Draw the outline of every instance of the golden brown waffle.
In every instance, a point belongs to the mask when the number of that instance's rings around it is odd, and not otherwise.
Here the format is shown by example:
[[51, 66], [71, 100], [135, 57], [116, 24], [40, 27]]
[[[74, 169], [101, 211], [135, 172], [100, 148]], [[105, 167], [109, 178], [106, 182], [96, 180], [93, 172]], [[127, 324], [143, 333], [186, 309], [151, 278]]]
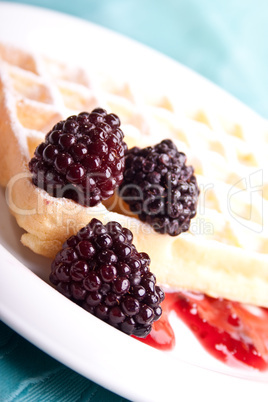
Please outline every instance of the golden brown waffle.
[[[96, 71], [93, 75], [80, 68], [69, 67], [63, 63], [0, 44], [0, 185], [7, 187], [7, 200], [11, 212], [25, 232], [22, 237], [22, 243], [37, 253], [52, 258], [66, 239], [87, 223], [94, 216], [103, 221], [116, 220], [134, 232], [134, 241], [139, 251], [146, 251], [152, 258], [152, 270], [156, 275], [159, 283], [171, 287], [204, 292], [210, 295], [268, 307], [268, 251], [267, 216], [268, 182], [267, 177], [268, 123], [243, 107], [234, 107], [235, 102], [223, 104], [206, 96], [205, 102], [201, 93], [188, 86], [183, 87], [180, 93], [164, 90], [159, 87], [133, 82], [109, 75], [106, 71]], [[82, 207], [69, 200], [53, 198], [32, 184], [28, 168], [28, 163], [37, 145], [56, 122], [72, 114], [91, 110], [98, 105], [119, 115], [128, 145], [146, 146], [155, 144], [164, 138], [172, 138], [179, 149], [188, 155], [188, 163], [194, 165], [201, 191], [197, 216], [192, 222], [190, 231], [177, 237], [157, 234], [148, 226], [135, 218], [129, 217], [127, 208], [114, 196], [108, 203], [92, 208]], [[111, 208], [121, 213], [110, 212], [107, 208]]]

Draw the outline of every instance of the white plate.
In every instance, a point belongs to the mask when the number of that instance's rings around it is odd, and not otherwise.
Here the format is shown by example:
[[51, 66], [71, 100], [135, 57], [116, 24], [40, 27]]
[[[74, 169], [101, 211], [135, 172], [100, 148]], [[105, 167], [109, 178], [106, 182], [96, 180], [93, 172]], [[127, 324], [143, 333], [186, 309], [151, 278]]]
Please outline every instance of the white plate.
[[[208, 402], [225, 401], [231, 396], [232, 400], [239, 399], [244, 401], [261, 400], [267, 387], [267, 374], [254, 373], [230, 368], [215, 360], [205, 352], [187, 328], [177, 320], [174, 324], [177, 337], [177, 347], [171, 352], [161, 352], [125, 335], [102, 322], [86, 312], [55, 291], [48, 283], [50, 261], [35, 255], [20, 244], [19, 240], [21, 232], [14, 220], [10, 215], [5, 204], [4, 191], [0, 191], [0, 312], [2, 320], [34, 344], [69, 367], [112, 391], [132, 400], [186, 400], [197, 398]], [[119, 74], [127, 72], [136, 80], [142, 77], [150, 77], [151, 83], [155, 79], [165, 85], [173, 86], [179, 84], [211, 97], [241, 114], [254, 117], [254, 113], [221, 90], [188, 69], [148, 48], [112, 32], [78, 19], [42, 9], [2, 2], [0, 6], [0, 39], [55, 57], [83, 65], [89, 62], [92, 53], [101, 65], [109, 60], [114, 60], [106, 66]], [[160, 71], [165, 74], [160, 77]]]

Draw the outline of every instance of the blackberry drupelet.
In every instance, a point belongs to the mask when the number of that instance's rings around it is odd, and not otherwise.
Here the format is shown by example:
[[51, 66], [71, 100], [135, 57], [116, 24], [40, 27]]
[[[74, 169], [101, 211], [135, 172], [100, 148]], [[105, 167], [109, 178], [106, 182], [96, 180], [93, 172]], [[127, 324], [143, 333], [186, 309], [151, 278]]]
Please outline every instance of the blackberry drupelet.
[[94, 206], [103, 200], [111, 197], [123, 178], [124, 162], [124, 155], [127, 147], [123, 139], [124, 135], [120, 127], [120, 119], [114, 114], [108, 114], [104, 109], [96, 108], [91, 113], [83, 112], [75, 116], [70, 116], [64, 121], [58, 122], [46, 136], [45, 141], [36, 148], [34, 156], [29, 163], [29, 167], [32, 174], [32, 180], [35, 185], [45, 190], [52, 196], [69, 198], [85, 206]]
[[186, 158], [185, 154], [178, 151], [174, 143], [167, 139], [154, 146], [142, 149], [135, 147], [126, 152], [124, 178], [119, 188], [119, 196], [128, 204], [131, 211], [139, 216], [141, 220], [151, 225], [155, 231], [175, 236], [188, 230], [190, 225], [190, 221], [196, 214], [197, 203], [199, 194], [199, 190], [192, 166], [186, 166]]
[[150, 271], [150, 258], [146, 253], [138, 252], [132, 242], [133, 236], [130, 230], [122, 227], [119, 223], [110, 221], [105, 226], [98, 220], [94, 218], [90, 223], [79, 231], [77, 235], [71, 237], [64, 243], [61, 251], [56, 255], [51, 267], [50, 281], [64, 295], [94, 315], [127, 334], [145, 338], [151, 330], [152, 323], [160, 318], [162, 311], [160, 305], [164, 298], [164, 293], [156, 283], [156, 278]]

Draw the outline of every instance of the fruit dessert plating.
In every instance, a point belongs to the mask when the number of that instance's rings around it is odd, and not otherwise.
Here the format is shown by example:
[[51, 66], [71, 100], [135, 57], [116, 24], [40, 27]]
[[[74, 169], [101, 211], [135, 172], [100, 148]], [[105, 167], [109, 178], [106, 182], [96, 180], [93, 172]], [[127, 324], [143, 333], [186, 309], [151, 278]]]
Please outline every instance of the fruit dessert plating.
[[[74, 299], [81, 292], [86, 298], [78, 303], [112, 321], [105, 304], [108, 294], [95, 290], [101, 297], [100, 308], [90, 306], [90, 289], [81, 288], [83, 273], [92, 276], [90, 265], [101, 261], [96, 257], [82, 262], [78, 250], [80, 246], [67, 239], [75, 239], [81, 229], [96, 217], [106, 229], [109, 222], [115, 222], [133, 233], [133, 244], [151, 257], [150, 265], [159, 285], [165, 290], [166, 297], [162, 304], [163, 316], [153, 323], [151, 333], [146, 337], [146, 341], [167, 346], [174, 343], [174, 336], [168, 322], [168, 311], [174, 310], [190, 328], [197, 328], [196, 334], [207, 347], [224, 355], [230, 354], [254, 367], [262, 368], [234, 350], [249, 350], [267, 365], [266, 336], [266, 308], [268, 304], [268, 237], [265, 227], [267, 209], [268, 185], [264, 167], [267, 144], [267, 123], [257, 116], [229, 109], [228, 102], [223, 106], [214, 99], [204, 102], [201, 88], [187, 90], [181, 82], [181, 91], [145, 82], [124, 81], [120, 75], [111, 77], [107, 71], [102, 71], [92, 63], [90, 74], [81, 69], [2, 44], [0, 48], [0, 133], [1, 137], [0, 158], [0, 184], [6, 188], [7, 201], [11, 212], [24, 231], [21, 242], [36, 253], [53, 259], [51, 279], [65, 294]], [[132, 321], [131, 316], [137, 302], [130, 308], [123, 304], [122, 298], [116, 302], [134, 334], [140, 319]], [[145, 196], [134, 204], [128, 197], [132, 185], [143, 188]], [[70, 255], [77, 255], [75, 268], [67, 264], [65, 268], [60, 261], [71, 247]], [[158, 290], [156, 299], [152, 280], [150, 286], [156, 302], [163, 299]], [[160, 332], [170, 337], [168, 342], [159, 341]], [[99, 273], [100, 289], [104, 286], [104, 278]], [[91, 244], [98, 255], [96, 238]], [[168, 185], [175, 199], [169, 199]], [[151, 300], [146, 311], [154, 310]], [[208, 324], [203, 332], [201, 325], [204, 321]], [[223, 336], [205, 336], [217, 332]], [[217, 310], [224, 311], [219, 320]], [[121, 275], [119, 267], [115, 266], [117, 275]], [[250, 192], [255, 191], [254, 204]], [[87, 175], [96, 169], [97, 175]], [[191, 166], [195, 169], [196, 183]], [[250, 329], [256, 325], [255, 334]]]
[[[145, 337], [150, 333], [153, 322], [159, 319], [162, 313], [160, 305], [164, 298], [164, 292], [155, 284], [156, 279], [149, 269], [150, 257], [145, 253], [138, 253], [132, 241], [134, 236], [129, 229], [123, 227], [117, 222], [110, 221], [105, 225], [95, 218], [76, 234], [67, 239], [53, 261], [50, 280], [60, 292], [99, 318], [126, 333], [140, 337]], [[37, 147], [29, 164], [33, 184], [49, 193], [52, 197], [69, 198], [84, 206], [95, 206], [102, 200], [110, 198], [123, 179], [126, 145], [123, 140], [124, 134], [119, 128], [121, 122], [116, 114], [108, 114], [104, 109], [96, 108], [91, 113], [81, 112], [78, 116], [73, 115], [55, 125], [47, 134], [45, 140]]]
[[49, 280], [56, 286], [59, 291], [91, 313], [113, 326], [130, 335], [135, 335], [139, 337], [145, 337], [150, 333], [153, 322], [159, 319], [162, 313], [160, 305], [164, 298], [164, 293], [159, 286], [155, 285], [156, 279], [149, 269], [150, 259], [148, 254], [138, 252], [132, 242], [133, 236], [130, 230], [115, 222], [108, 222], [105, 226], [98, 219], [92, 219], [90, 223], [79, 231], [77, 235], [70, 238], [64, 243], [63, 248], [56, 256], [52, 264], [52, 271]]
[[174, 236], [187, 231], [190, 226], [190, 221], [196, 214], [197, 202], [199, 191], [195, 177], [193, 167], [185, 165], [186, 157], [183, 153], [178, 151], [174, 143], [170, 140], [163, 140], [160, 144], [142, 149], [136, 147], [126, 152], [126, 168], [124, 174], [124, 179], [120, 187], [120, 196], [129, 206], [131, 211], [139, 216], [141, 220], [151, 225], [157, 232]]
[[123, 141], [123, 134], [119, 127], [121, 122], [115, 114], [108, 114], [104, 109], [93, 109], [92, 113], [83, 112], [76, 116], [69, 116], [66, 121], [58, 122], [46, 136], [45, 142], [41, 143], [35, 151], [35, 156], [31, 159], [29, 168], [33, 175], [33, 183], [40, 188], [44, 189], [52, 196], [69, 198], [85, 206], [94, 206], [113, 195], [115, 189], [121, 182], [123, 178], [124, 160], [124, 150], [127, 146]]

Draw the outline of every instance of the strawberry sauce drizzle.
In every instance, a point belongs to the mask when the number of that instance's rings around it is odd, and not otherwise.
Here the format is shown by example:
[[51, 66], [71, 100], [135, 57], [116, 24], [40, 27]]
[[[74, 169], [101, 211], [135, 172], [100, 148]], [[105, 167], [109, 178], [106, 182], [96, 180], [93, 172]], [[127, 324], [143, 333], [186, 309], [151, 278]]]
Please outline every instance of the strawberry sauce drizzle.
[[174, 293], [166, 293], [166, 297], [162, 305], [163, 313], [161, 318], [153, 324], [153, 328], [150, 334], [144, 339], [138, 339], [149, 345], [162, 350], [171, 350], [175, 345], [175, 336], [172, 328], [169, 322], [169, 314], [173, 310], [177, 315], [188, 327], [194, 334], [204, 348], [213, 356], [223, 362], [231, 365], [235, 360], [242, 363], [246, 366], [263, 371], [268, 369], [268, 309], [244, 305], [237, 302], [233, 302], [222, 299], [217, 299], [201, 294], [186, 292], [178, 292]]

